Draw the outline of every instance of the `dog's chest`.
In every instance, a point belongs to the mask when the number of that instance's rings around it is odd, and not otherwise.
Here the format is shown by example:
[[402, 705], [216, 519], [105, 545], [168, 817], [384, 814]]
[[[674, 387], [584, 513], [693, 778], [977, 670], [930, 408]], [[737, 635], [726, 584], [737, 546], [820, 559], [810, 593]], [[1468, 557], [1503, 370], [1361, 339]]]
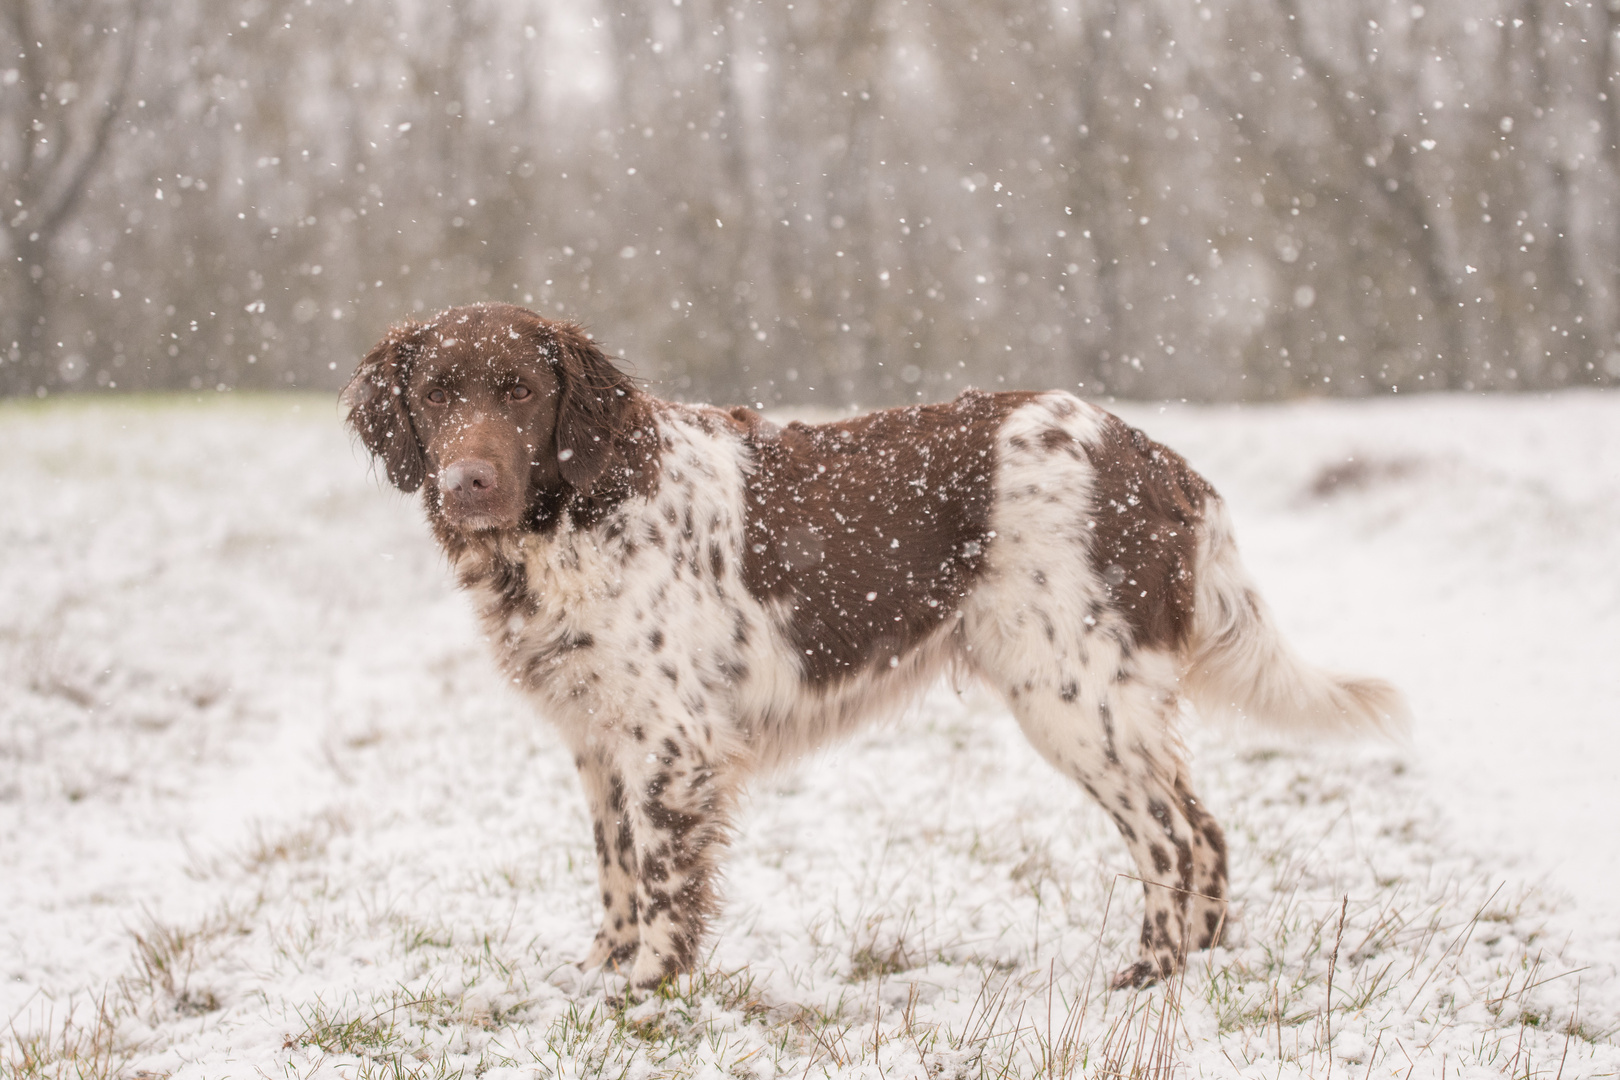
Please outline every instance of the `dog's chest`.
[[601, 681], [601, 648], [623, 592], [622, 571], [587, 535], [571, 534], [563, 538], [532, 536], [460, 569], [462, 580], [478, 613], [495, 659], [514, 684], [555, 704], [580, 704]]
[[568, 726], [633, 706], [639, 712], [702, 698], [718, 708], [761, 666], [750, 654], [770, 639], [765, 611], [740, 582], [742, 535], [736, 514], [719, 514], [680, 485], [594, 529], [526, 537], [463, 577], [479, 611], [495, 657], [515, 684], [542, 700], [550, 717]]

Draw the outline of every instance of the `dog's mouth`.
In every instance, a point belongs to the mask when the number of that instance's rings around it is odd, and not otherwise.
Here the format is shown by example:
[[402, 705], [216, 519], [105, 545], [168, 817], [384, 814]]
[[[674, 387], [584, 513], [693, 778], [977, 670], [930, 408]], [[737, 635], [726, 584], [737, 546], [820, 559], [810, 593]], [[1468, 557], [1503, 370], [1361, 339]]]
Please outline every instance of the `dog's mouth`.
[[457, 513], [446, 511], [444, 515], [448, 523], [453, 527], [465, 533], [490, 532], [512, 527], [516, 522], [507, 520], [501, 515], [478, 511], [463, 513]]
[[518, 525], [520, 515], [517, 508], [507, 505], [505, 500], [493, 498], [467, 498], [456, 493], [442, 491], [436, 492], [439, 515], [445, 523], [455, 530], [468, 534], [496, 531], [514, 528]]

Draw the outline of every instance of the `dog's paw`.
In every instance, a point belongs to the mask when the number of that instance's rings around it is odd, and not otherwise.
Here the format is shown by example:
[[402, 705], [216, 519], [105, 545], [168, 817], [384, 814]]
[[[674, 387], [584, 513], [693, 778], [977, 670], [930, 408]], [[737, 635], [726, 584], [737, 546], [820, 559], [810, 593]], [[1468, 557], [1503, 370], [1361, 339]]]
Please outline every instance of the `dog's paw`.
[[583, 962], [571, 963], [565, 962], [546, 976], [546, 982], [560, 990], [569, 998], [583, 998], [601, 996], [611, 1005], [622, 1004], [627, 984], [624, 970], [606, 966], [586, 967]]
[[1154, 985], [1161, 977], [1159, 966], [1155, 961], [1144, 959], [1115, 974], [1110, 983], [1110, 990], [1132, 989], [1141, 989]]
[[610, 936], [604, 932], [598, 932], [586, 956], [576, 965], [582, 970], [592, 970], [604, 967], [614, 970], [619, 970], [627, 967], [636, 955], [639, 947], [639, 939]]
[[628, 973], [630, 986], [640, 992], [648, 993], [657, 989], [665, 980], [680, 974], [680, 968], [643, 941], [635, 955], [635, 961]]

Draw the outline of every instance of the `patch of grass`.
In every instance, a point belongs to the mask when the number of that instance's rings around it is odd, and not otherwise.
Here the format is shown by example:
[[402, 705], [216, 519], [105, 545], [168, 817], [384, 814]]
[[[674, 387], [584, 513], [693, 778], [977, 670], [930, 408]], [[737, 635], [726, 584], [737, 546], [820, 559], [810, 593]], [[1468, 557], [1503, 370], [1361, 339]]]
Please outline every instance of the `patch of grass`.
[[693, 974], [663, 981], [645, 1001], [624, 1004], [611, 1014], [617, 1036], [635, 1053], [641, 1053], [653, 1062], [667, 1062], [679, 1056], [689, 1056], [700, 1048], [711, 1033], [712, 1017], [727, 1014], [746, 1026], [770, 1022], [774, 1012], [757, 989], [752, 971], [747, 966], [727, 972], [709, 968]]
[[850, 954], [848, 979], [852, 982], [865, 982], [874, 978], [879, 979], [899, 974], [918, 966], [926, 955], [926, 948], [908, 942], [908, 930], [911, 925], [911, 917], [907, 917], [892, 935], [885, 933], [886, 920], [881, 916], [868, 920], [865, 929]]
[[[1089, 1076], [1111, 1080], [1170, 1080], [1176, 1068], [1176, 1037], [1181, 1011], [1179, 994], [1173, 990], [1163, 995], [1145, 995], [1134, 1002], [1132, 1008], [1113, 1020], [1095, 1047], [1082, 1046], [1082, 1066], [1090, 1066]], [[1094, 1051], [1095, 1063], [1090, 1062]]]
[[396, 1055], [383, 1058], [363, 1059], [356, 1073], [357, 1080], [459, 1080], [467, 1074], [465, 1065], [453, 1065], [444, 1057], [422, 1060], [407, 1058]]
[[328, 1006], [321, 998], [297, 1012], [305, 1030], [286, 1039], [284, 1049], [313, 1049], [325, 1054], [356, 1059], [354, 1077], [370, 1080], [451, 1080], [465, 1076], [468, 1070], [467, 1055], [452, 1052], [443, 1045], [429, 1046], [423, 1028], [440, 1026], [444, 1019], [459, 1012], [454, 999], [441, 995], [411, 996], [402, 990], [391, 1004]]
[[105, 995], [78, 1008], [70, 999], [60, 1022], [48, 1013], [37, 1030], [20, 1032], [13, 1026], [6, 1041], [6, 1053], [0, 1057], [0, 1079], [13, 1080], [117, 1080], [140, 1049], [139, 1045], [126, 1039], [119, 1030], [124, 1004]]
[[150, 919], [144, 929], [132, 933], [135, 946], [133, 971], [121, 980], [120, 990], [132, 1000], [148, 1000], [165, 1003], [179, 1016], [194, 1016], [216, 1011], [221, 1008], [221, 1000], [214, 989], [194, 982], [202, 951], [207, 945], [227, 935], [246, 932], [246, 925], [241, 917], [228, 911], [223, 912], [190, 928], [166, 925]]
[[298, 1009], [297, 1014], [304, 1025], [304, 1031], [287, 1039], [287, 1046], [315, 1047], [327, 1053], [367, 1057], [390, 1054], [401, 1042], [391, 1010], [385, 1010], [367, 1015], [368, 1010], [360, 1010], [349, 1016], [344, 1010], [327, 1006], [319, 997], [306, 1009]]
[[534, 1061], [550, 1075], [564, 1074], [569, 1069], [580, 1076], [603, 1075], [611, 1059], [617, 1056], [620, 1067], [612, 1074], [623, 1075], [640, 1050], [630, 1044], [625, 1029], [618, 1023], [616, 1011], [602, 1001], [584, 1003], [576, 1000], [569, 1002], [548, 1026], [534, 1052]]
[[851, 955], [849, 979], [856, 983], [903, 973], [916, 966], [903, 940], [885, 944], [872, 943], [858, 947]]
[[401, 916], [396, 919], [399, 936], [405, 952], [409, 953], [427, 949], [449, 950], [455, 942], [454, 930], [441, 924], [426, 924]]
[[262, 872], [278, 864], [314, 860], [325, 854], [332, 840], [349, 832], [351, 826], [346, 817], [339, 812], [328, 810], [302, 826], [274, 834], [266, 833], [261, 827], [255, 829], [253, 839], [238, 860], [243, 869], [253, 872]]

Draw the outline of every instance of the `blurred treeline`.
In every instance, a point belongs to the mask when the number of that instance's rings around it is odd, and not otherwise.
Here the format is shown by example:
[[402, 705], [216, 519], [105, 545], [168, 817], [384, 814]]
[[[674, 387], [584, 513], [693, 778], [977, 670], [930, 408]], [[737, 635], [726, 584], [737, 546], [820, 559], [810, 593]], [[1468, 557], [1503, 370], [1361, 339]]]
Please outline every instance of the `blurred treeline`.
[[668, 396], [865, 404], [950, 395], [961, 385], [1077, 386], [1085, 393], [1209, 399], [1471, 388], [1533, 389], [1620, 382], [1620, 0], [1137, 0], [58, 0], [0, 0], [0, 174], [5, 246], [0, 268], [0, 390], [12, 394], [88, 388], [335, 386], [391, 321], [469, 299], [508, 299], [583, 323]]

